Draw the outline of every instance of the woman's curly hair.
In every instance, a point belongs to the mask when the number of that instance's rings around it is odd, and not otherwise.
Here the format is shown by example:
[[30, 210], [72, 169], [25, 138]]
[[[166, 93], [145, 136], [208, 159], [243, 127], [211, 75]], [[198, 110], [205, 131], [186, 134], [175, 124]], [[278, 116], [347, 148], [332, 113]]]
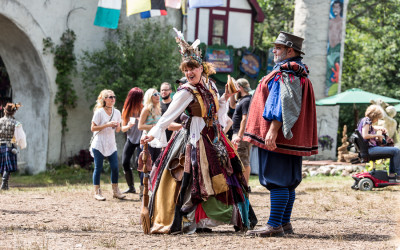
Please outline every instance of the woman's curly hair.
[[180, 67], [180, 69], [183, 73], [187, 68], [192, 69], [197, 68], [201, 66], [202, 64], [203, 68], [203, 73], [202, 73], [208, 80], [208, 76], [209, 76], [216, 73], [215, 67], [212, 63], [208, 62], [202, 62], [201, 64], [195, 60], [193, 59], [189, 59], [191, 60], [185, 60], [181, 62]]
[[365, 112], [365, 116], [369, 118], [370, 118], [371, 122], [372, 121], [376, 119], [380, 119], [383, 118], [382, 108], [378, 105], [370, 105]]

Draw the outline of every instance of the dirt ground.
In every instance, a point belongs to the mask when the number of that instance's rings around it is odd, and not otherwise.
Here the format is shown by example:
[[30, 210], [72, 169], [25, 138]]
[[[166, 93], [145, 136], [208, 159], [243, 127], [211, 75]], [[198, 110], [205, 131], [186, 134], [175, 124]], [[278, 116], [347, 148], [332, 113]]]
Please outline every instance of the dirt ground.
[[[207, 233], [188, 235], [144, 235], [139, 224], [140, 204], [138, 194], [130, 194], [125, 201], [113, 199], [110, 185], [104, 185], [105, 202], [95, 201], [92, 197], [92, 187], [73, 185], [58, 187], [29, 188], [23, 187], [13, 187], [8, 191], [0, 192], [0, 249], [105, 249], [109, 248], [124, 249], [291, 249], [400, 249], [399, 210], [400, 187], [389, 187], [370, 192], [364, 192], [351, 190], [352, 179], [307, 179], [299, 186], [292, 218], [295, 234], [277, 238], [265, 238], [251, 237], [241, 233], [235, 233], [232, 226], [221, 226], [213, 229], [213, 233]], [[258, 227], [263, 226], [268, 220], [269, 193], [255, 182], [252, 186], [251, 201], [259, 221]]]

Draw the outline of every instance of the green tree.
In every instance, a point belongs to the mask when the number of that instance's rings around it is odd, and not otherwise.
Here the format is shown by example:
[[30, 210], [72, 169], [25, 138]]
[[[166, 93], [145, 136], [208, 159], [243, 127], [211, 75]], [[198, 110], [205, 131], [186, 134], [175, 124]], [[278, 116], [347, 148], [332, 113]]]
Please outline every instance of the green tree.
[[255, 24], [254, 37], [254, 45], [259, 48], [263, 50], [267, 50], [272, 47], [271, 43], [275, 40], [280, 31], [293, 32], [294, 14], [295, 6], [294, 4], [295, 0], [259, 0], [258, 2], [265, 15], [265, 19], [263, 23], [259, 23]]
[[85, 88], [87, 89], [88, 98], [95, 99], [102, 89], [112, 89], [118, 97], [117, 104], [121, 106], [127, 94], [132, 87], [141, 87], [144, 91], [149, 88], [153, 87], [158, 89], [161, 83], [165, 81], [170, 82], [180, 78], [182, 74], [179, 70], [180, 56], [179, 51], [172, 32], [172, 27], [168, 26], [164, 27], [157, 23], [147, 21], [133, 30], [132, 27], [124, 27], [116, 31], [114, 36], [104, 42], [104, 48], [96, 51], [84, 51], [81, 59], [82, 63], [82, 76]]
[[[400, 70], [400, 41], [398, 38], [400, 35], [400, 2], [397, 0], [377, 0], [373, 1], [359, 0], [350, 0], [348, 4], [345, 44], [342, 78], [342, 91], [352, 88], [360, 88], [364, 90], [398, 99], [400, 99]], [[353, 111], [353, 106], [342, 106], [340, 112], [339, 129], [341, 130], [346, 123], [350, 134], [354, 130]], [[358, 105], [359, 118], [363, 118], [365, 110], [368, 105]]]
[[356, 0], [350, 0], [348, 8], [344, 57], [342, 80], [342, 85], [344, 90], [349, 88], [358, 87], [368, 91], [371, 90], [375, 93], [395, 98], [400, 99], [400, 87], [399, 89], [400, 75], [399, 71], [400, 63], [400, 41], [398, 38], [400, 35], [400, 2], [397, 0], [379, 0], [374, 1]]

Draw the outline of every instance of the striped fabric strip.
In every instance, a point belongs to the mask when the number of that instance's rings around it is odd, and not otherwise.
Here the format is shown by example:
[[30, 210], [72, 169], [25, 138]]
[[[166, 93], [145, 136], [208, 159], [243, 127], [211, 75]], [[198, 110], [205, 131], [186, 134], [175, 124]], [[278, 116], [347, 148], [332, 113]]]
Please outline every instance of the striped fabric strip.
[[[278, 149], [282, 149], [290, 151], [307, 152], [318, 150], [318, 145], [314, 145], [311, 147], [298, 146], [294, 145], [290, 145], [280, 144], [278, 143], [276, 144]], [[246, 132], [243, 135], [250, 138], [256, 142], [260, 144], [265, 144], [265, 142], [264, 138], [259, 137], [256, 135]]]
[[99, 0], [98, 6], [95, 19], [94, 21], [94, 25], [98, 26], [112, 29], [116, 29], [118, 26], [118, 24], [120, 13], [122, 2], [122, 0]]
[[163, 16], [167, 15], [167, 13], [164, 0], [151, 0], [151, 8], [149, 11], [141, 12], [140, 15], [142, 19], [158, 16]]
[[284, 224], [290, 222], [292, 210], [294, 204], [295, 198], [295, 190], [291, 190], [290, 192], [289, 190], [289, 199], [286, 206], [282, 219], [282, 224]]
[[277, 227], [281, 225], [282, 223], [282, 218], [287, 204], [289, 199], [289, 192], [288, 188], [278, 188], [274, 189], [270, 189], [270, 202], [271, 203], [270, 216], [268, 221], [267, 224], [272, 226], [273, 227]]
[[282, 121], [283, 119], [282, 130], [283, 134], [286, 139], [289, 140], [293, 137], [292, 128], [296, 122], [300, 114], [302, 102], [302, 88], [300, 84], [300, 77], [293, 77], [289, 80], [290, 76], [288, 73], [284, 72], [282, 75], [281, 82], [282, 80], [280, 97], [282, 105]]

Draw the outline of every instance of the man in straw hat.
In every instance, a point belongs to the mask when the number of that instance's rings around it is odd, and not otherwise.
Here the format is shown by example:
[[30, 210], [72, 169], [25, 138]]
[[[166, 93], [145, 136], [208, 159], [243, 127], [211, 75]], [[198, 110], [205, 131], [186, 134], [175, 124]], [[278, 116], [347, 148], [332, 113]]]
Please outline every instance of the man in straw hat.
[[262, 78], [253, 97], [249, 112], [244, 136], [244, 140], [248, 141], [258, 147], [259, 159], [259, 182], [270, 191], [271, 206], [269, 219], [266, 225], [259, 229], [247, 232], [251, 235], [262, 236], [281, 236], [294, 232], [290, 220], [295, 197], [295, 189], [300, 183], [302, 179], [302, 156], [310, 156], [318, 153], [317, 130], [315, 100], [312, 85], [308, 77], [308, 68], [302, 61], [302, 38], [286, 32], [281, 32], [275, 41], [273, 51], [275, 65], [271, 73]]

